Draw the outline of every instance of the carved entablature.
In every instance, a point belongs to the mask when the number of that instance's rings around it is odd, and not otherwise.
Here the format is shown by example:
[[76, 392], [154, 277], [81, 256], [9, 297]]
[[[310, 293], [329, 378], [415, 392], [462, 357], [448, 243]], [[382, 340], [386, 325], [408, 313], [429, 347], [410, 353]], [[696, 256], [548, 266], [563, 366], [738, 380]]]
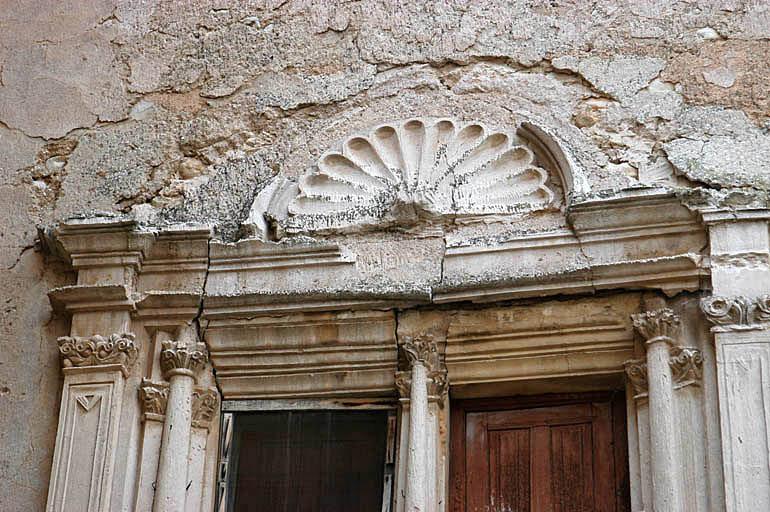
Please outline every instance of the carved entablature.
[[160, 356], [160, 364], [166, 378], [178, 374], [192, 376], [204, 366], [208, 359], [208, 354], [204, 343], [196, 343], [189, 345], [183, 342], [169, 340], [162, 343], [162, 348]]
[[672, 371], [672, 380], [675, 388], [680, 388], [689, 385], [694, 384], [698, 385], [702, 378], [702, 373], [703, 357], [701, 351], [697, 349], [689, 347], [673, 347], [671, 353], [671, 357], [669, 364]]
[[113, 334], [106, 338], [100, 335], [95, 335], [90, 337], [66, 336], [58, 338], [58, 345], [63, 367], [70, 368], [89, 367], [111, 365], [120, 365], [124, 375], [128, 375], [138, 356], [138, 346], [133, 333], [124, 333], [122, 334]]
[[731, 329], [746, 329], [756, 328], [770, 323], [770, 294], [754, 298], [742, 297], [726, 297], [714, 296], [701, 299], [701, 308], [704, 314], [711, 323], [715, 324], [714, 330]]
[[631, 382], [634, 388], [635, 397], [638, 398], [647, 396], [648, 390], [648, 378], [647, 365], [645, 359], [637, 359], [624, 362], [625, 371], [628, 378]]
[[560, 179], [546, 170], [528, 141], [512, 132], [493, 130], [478, 122], [463, 122], [450, 119], [421, 118], [397, 121], [377, 126], [367, 133], [350, 137], [339, 148], [323, 154], [314, 167], [300, 177], [297, 184], [286, 182], [270, 192], [277, 195], [265, 201], [266, 216], [276, 222], [278, 232], [290, 234], [359, 229], [409, 228], [424, 223], [438, 224], [455, 218], [507, 214], [548, 209], [556, 206], [562, 194]]
[[647, 344], [663, 341], [674, 344], [681, 331], [681, 319], [671, 309], [663, 308], [663, 309], [641, 313], [631, 315], [633, 324], [636, 329], [646, 341]]

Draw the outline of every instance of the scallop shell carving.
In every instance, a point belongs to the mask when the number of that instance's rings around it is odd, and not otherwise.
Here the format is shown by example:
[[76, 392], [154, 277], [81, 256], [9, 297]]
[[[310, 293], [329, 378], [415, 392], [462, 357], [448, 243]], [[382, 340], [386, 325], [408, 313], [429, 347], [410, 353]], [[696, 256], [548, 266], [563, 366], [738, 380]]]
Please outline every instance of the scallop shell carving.
[[343, 228], [347, 226], [366, 224], [410, 226], [420, 222], [441, 220], [448, 217], [514, 213], [525, 210], [540, 210], [552, 203], [555, 195], [547, 185], [549, 176], [545, 170], [536, 166], [532, 151], [520, 143], [517, 135], [489, 130], [482, 123], [472, 122], [464, 125], [450, 119], [413, 119], [375, 127], [367, 136], [354, 136], [343, 143], [341, 151], [326, 152], [318, 162], [317, 167], [299, 179], [299, 193], [289, 205], [285, 228], [290, 232]]

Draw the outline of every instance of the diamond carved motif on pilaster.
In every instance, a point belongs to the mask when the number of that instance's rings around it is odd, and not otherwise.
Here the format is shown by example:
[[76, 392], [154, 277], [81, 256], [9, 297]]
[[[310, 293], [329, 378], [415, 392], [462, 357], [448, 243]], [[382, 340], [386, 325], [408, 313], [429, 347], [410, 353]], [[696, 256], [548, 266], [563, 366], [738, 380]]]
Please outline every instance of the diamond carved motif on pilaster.
[[138, 346], [133, 333], [125, 333], [121, 334], [113, 334], [106, 338], [100, 335], [95, 335], [90, 337], [66, 336], [58, 338], [58, 345], [63, 367], [72, 368], [110, 365], [114, 364], [121, 365], [124, 374], [128, 373], [137, 359], [138, 353]]
[[691, 384], [698, 384], [702, 377], [702, 371], [703, 359], [701, 351], [697, 349], [689, 347], [676, 347], [672, 349], [671, 358], [669, 362], [672, 372], [672, 378], [675, 388], [682, 387]]
[[634, 328], [643, 336], [647, 344], [653, 343], [659, 341], [665, 341], [669, 343], [674, 344], [681, 331], [681, 318], [670, 309], [664, 307], [663, 309], [641, 313], [631, 315]]
[[176, 374], [194, 376], [205, 364], [208, 360], [208, 354], [204, 343], [196, 343], [188, 345], [183, 342], [170, 340], [162, 342], [162, 348], [160, 356], [160, 365], [164, 374], [167, 378]]
[[770, 295], [764, 295], [754, 298], [750, 298], [741, 296], [733, 297], [712, 296], [702, 298], [700, 303], [701, 309], [709, 321], [717, 326], [727, 327], [739, 329], [770, 323]]

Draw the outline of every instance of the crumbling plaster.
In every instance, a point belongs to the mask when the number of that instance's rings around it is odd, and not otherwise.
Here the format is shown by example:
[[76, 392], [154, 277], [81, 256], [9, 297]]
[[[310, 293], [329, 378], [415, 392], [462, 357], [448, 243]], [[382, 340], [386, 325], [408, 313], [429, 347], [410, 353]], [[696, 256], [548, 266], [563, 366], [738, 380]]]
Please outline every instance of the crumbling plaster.
[[0, 277], [2, 284], [0, 386], [0, 500], [6, 510], [35, 510], [44, 504], [55, 431], [60, 380], [54, 339], [66, 333], [66, 319], [53, 316], [45, 291], [72, 282], [73, 276], [35, 250], [35, 225], [49, 225], [72, 214], [94, 211], [131, 214], [147, 225], [186, 221], [213, 223], [218, 238], [234, 240], [256, 194], [275, 174], [294, 179], [344, 136], [379, 123], [416, 116], [450, 116], [505, 127], [527, 114], [553, 129], [586, 175], [593, 195], [649, 182], [677, 187], [688, 202], [766, 203], [770, 172], [770, 96], [767, 90], [770, 10], [763, 0], [663, 2], [653, 0], [552, 2], [461, 0], [392, 2], [259, 0], [251, 2], [130, 0], [5, 2], [0, 9]]

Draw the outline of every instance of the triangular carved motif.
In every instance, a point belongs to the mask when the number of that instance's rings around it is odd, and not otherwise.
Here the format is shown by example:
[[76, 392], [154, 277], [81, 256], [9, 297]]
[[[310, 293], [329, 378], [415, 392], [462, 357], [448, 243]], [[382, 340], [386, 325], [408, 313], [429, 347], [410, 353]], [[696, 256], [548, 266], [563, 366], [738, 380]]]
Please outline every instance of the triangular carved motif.
[[90, 411], [101, 399], [101, 395], [81, 395], [76, 398], [77, 403], [86, 411]]

